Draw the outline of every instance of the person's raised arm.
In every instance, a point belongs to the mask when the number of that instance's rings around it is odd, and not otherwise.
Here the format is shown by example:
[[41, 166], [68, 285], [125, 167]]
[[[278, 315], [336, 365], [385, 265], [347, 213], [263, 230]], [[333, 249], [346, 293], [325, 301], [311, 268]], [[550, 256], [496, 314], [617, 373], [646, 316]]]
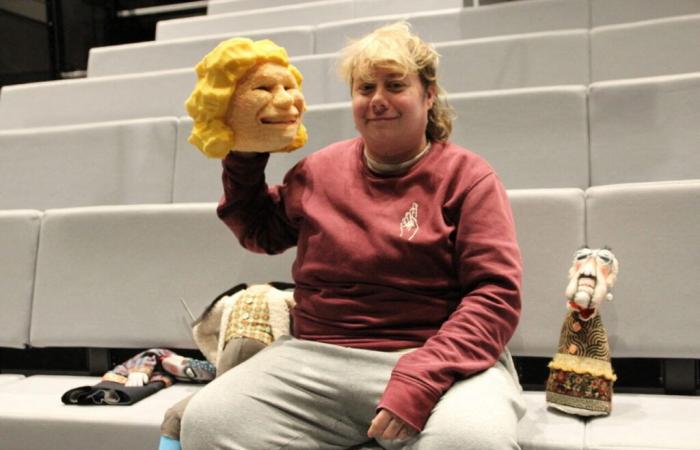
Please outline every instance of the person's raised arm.
[[290, 190], [289, 183], [300, 180], [303, 169], [301, 164], [290, 171], [283, 185], [268, 188], [265, 180], [264, 169], [270, 157], [270, 153], [250, 153], [230, 152], [222, 162], [223, 170], [222, 178], [224, 191], [217, 209], [217, 214], [234, 233], [244, 247], [254, 252], [274, 254], [279, 253], [296, 244], [297, 230], [292, 220], [287, 217], [286, 202], [294, 202], [294, 192]]
[[302, 115], [306, 107], [301, 88], [302, 75], [289, 62], [286, 51], [269, 40], [252, 41], [246, 38], [232, 38], [221, 43], [196, 65], [197, 83], [186, 103], [188, 113], [193, 119], [193, 130], [188, 141], [208, 157], [223, 159], [223, 178], [224, 192], [217, 211], [218, 215], [233, 231], [245, 247], [256, 252], [278, 253], [296, 244], [296, 230], [285, 217], [284, 186], [268, 189], [263, 174], [270, 152], [290, 152], [306, 144], [307, 134], [302, 122]]

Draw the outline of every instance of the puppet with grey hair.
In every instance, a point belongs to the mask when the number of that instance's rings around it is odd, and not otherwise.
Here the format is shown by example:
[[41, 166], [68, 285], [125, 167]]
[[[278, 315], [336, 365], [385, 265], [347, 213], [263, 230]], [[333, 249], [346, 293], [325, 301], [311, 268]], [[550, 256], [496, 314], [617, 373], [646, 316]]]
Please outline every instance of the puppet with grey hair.
[[607, 334], [600, 316], [599, 308], [603, 300], [613, 300], [611, 289], [615, 283], [618, 270], [618, 262], [611, 250], [582, 248], [575, 253], [573, 262], [569, 272], [569, 282], [566, 289], [567, 307], [568, 311], [562, 327], [557, 352], [549, 365], [549, 375], [546, 385], [546, 399], [549, 406], [570, 414], [585, 416], [606, 415], [610, 413], [613, 390], [613, 383], [617, 380], [612, 368]]

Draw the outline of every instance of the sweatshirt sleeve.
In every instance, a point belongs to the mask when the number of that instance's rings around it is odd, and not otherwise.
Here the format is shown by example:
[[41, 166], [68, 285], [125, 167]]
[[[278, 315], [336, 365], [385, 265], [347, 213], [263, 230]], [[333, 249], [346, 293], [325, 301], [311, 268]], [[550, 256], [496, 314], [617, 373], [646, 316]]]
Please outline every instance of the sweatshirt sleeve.
[[222, 178], [224, 191], [217, 209], [218, 216], [233, 232], [243, 247], [258, 253], [278, 254], [296, 244], [298, 235], [296, 226], [288, 219], [285, 203], [288, 188], [286, 184], [270, 188], [266, 185], [264, 170], [269, 159], [269, 153], [262, 153], [250, 158], [240, 156], [230, 152], [222, 162], [223, 170]]
[[521, 255], [517, 244], [511, 209], [505, 189], [493, 172], [477, 181], [467, 194], [461, 206], [456, 232], [455, 253], [457, 271], [463, 296], [456, 309], [435, 335], [428, 339], [422, 347], [403, 356], [396, 365], [378, 407], [389, 411], [417, 430], [422, 430], [433, 408], [440, 398], [455, 382], [487, 369], [495, 364], [518, 324], [520, 312]]

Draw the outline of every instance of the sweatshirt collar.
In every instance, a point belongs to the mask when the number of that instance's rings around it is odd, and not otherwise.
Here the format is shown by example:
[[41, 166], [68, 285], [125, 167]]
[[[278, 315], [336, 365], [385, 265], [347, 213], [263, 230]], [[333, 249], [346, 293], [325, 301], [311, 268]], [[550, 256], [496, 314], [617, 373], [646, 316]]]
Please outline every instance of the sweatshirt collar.
[[399, 163], [393, 164], [381, 163], [374, 160], [370, 157], [364, 144], [363, 145], [363, 154], [368, 168], [374, 173], [382, 175], [390, 175], [397, 174], [406, 170], [422, 158], [431, 148], [431, 143], [429, 140], [425, 147], [415, 156], [409, 160]]

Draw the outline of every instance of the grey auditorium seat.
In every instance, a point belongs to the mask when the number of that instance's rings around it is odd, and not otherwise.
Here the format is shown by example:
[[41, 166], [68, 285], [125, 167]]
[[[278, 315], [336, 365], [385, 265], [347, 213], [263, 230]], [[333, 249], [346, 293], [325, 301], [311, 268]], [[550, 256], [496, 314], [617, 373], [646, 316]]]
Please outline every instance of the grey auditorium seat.
[[173, 118], [155, 118], [126, 121], [0, 131], [0, 209], [24, 208], [41, 209], [96, 205], [170, 202], [172, 198], [172, 182], [177, 132], [177, 120]]

